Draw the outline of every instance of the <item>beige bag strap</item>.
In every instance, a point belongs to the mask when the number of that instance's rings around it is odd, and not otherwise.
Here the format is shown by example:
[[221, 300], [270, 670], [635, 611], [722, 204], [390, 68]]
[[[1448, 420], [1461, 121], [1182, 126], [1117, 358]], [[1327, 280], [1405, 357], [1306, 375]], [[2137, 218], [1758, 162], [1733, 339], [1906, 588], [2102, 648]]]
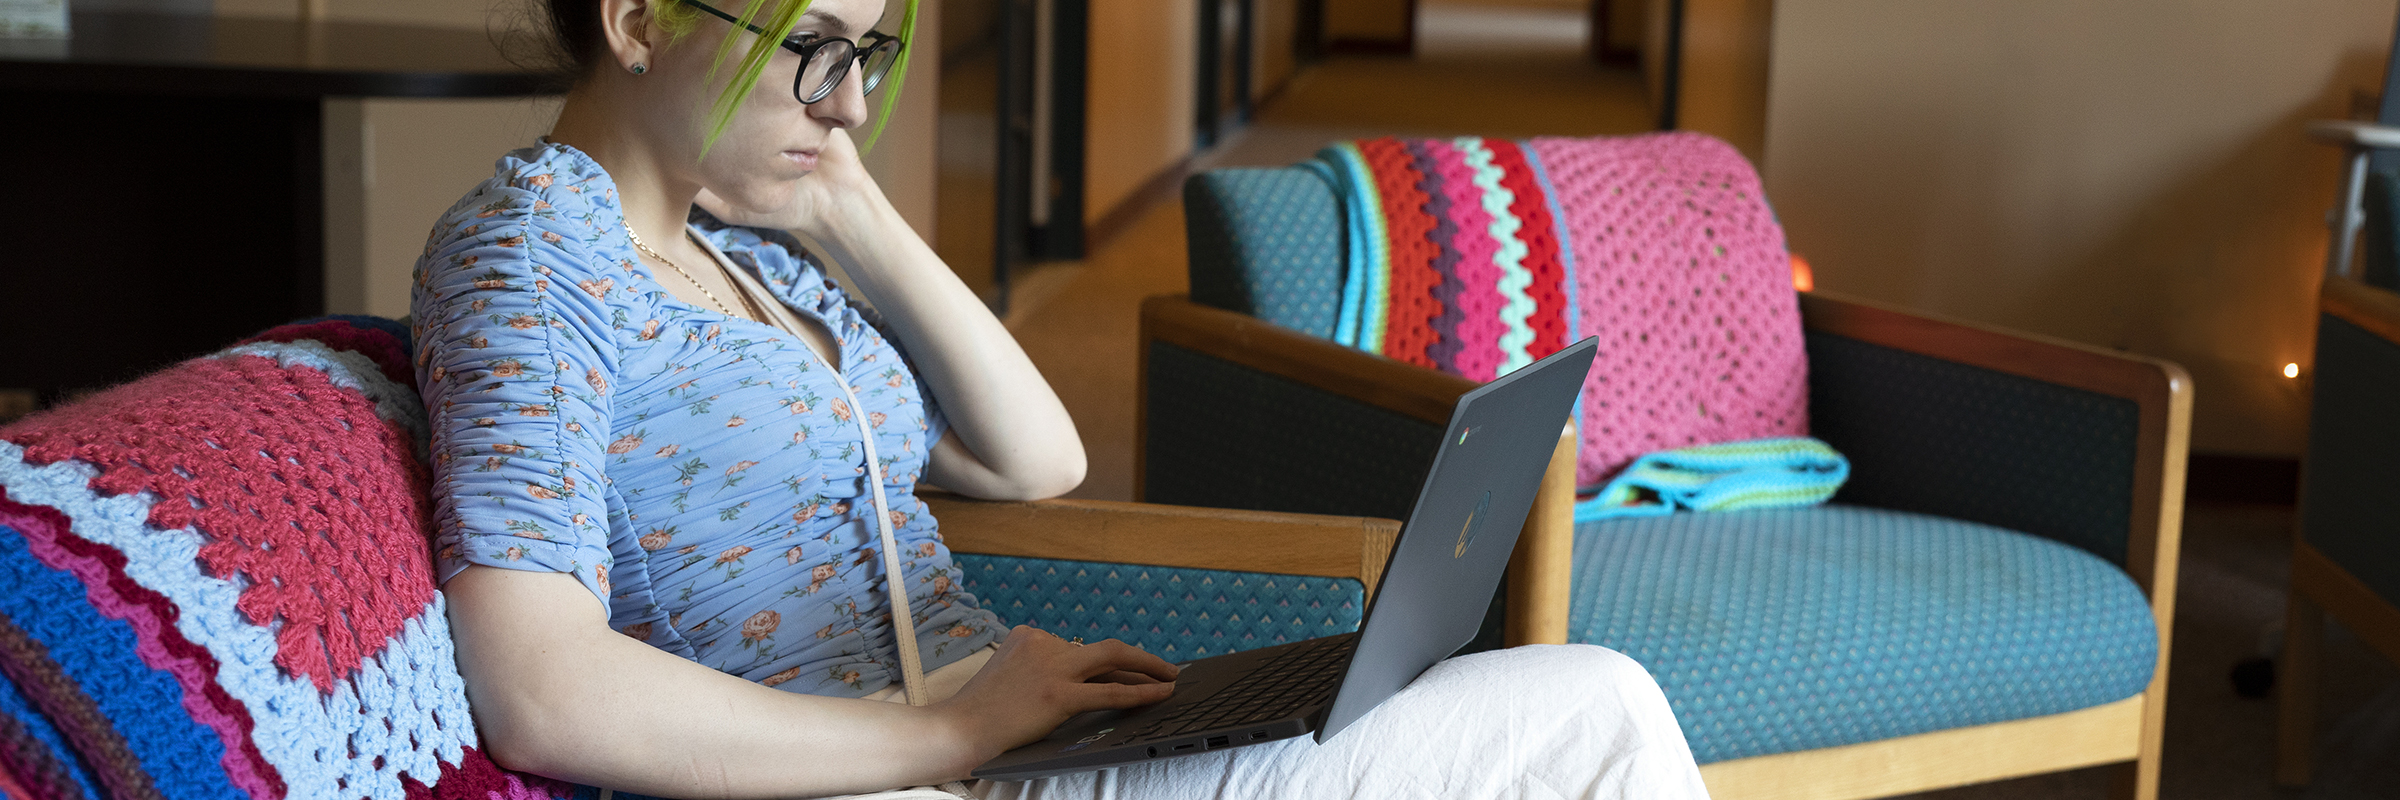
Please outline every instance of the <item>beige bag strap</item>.
[[[932, 701], [926, 694], [924, 672], [913, 613], [908, 600], [879, 456], [863, 405], [836, 365], [817, 357], [833, 375], [853, 411], [851, 417], [861, 434], [886, 578], [886, 589], [891, 607], [891, 622], [901, 664], [903, 684], [909, 706], [923, 706]], [[695, 233], [692, 238], [708, 251], [738, 288], [767, 311], [768, 323], [798, 336], [797, 324], [802, 324], [786, 306], [746, 271], [733, 267], [717, 248]]]

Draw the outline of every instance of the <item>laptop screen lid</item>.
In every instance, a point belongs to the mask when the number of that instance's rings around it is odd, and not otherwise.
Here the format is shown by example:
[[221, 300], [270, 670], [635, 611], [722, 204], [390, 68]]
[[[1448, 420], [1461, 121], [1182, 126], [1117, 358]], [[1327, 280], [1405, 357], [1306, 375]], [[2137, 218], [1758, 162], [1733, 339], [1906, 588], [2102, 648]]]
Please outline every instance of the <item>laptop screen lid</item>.
[[1444, 437], [1367, 610], [1347, 674], [1315, 735], [1323, 743], [1471, 640], [1480, 629], [1562, 431], [1596, 353], [1597, 339], [1590, 337], [1465, 394], [1457, 402]]

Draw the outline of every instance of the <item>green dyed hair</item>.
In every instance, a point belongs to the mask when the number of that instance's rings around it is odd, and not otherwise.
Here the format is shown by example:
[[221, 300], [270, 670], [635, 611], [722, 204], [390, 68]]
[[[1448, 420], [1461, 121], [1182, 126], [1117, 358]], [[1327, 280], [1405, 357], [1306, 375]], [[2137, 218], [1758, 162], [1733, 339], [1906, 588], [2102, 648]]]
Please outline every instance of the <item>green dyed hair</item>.
[[[740, 0], [744, 8], [733, 15], [764, 31], [742, 55], [729, 82], [711, 106], [703, 156], [725, 130], [760, 79], [767, 66], [813, 0]], [[906, 0], [896, 36], [902, 45], [899, 56], [881, 85], [881, 105], [860, 147], [862, 153], [872, 148], [894, 110], [910, 63], [918, 9], [918, 0]], [[675, 41], [692, 32], [705, 14], [679, 0], [667, 0], [659, 5], [655, 20]], [[713, 78], [733, 57], [737, 40], [748, 31], [735, 26], [718, 46], [708, 77]]]

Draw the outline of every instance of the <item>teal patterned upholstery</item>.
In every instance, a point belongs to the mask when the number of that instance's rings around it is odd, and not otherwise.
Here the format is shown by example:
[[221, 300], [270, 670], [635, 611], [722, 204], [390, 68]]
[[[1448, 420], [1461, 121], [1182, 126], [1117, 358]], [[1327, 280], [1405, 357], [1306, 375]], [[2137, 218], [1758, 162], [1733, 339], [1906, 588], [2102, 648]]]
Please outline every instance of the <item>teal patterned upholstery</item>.
[[1060, 635], [1095, 641], [1114, 637], [1177, 662], [1353, 631], [1362, 619], [1364, 588], [1356, 579], [1176, 568], [958, 553], [966, 589], [1010, 625], [1029, 624]]
[[1585, 523], [1577, 527], [1571, 638], [1620, 650], [1645, 666], [1662, 686], [1700, 763], [1826, 747], [2070, 711], [2131, 697], [2145, 690], [2157, 661], [2158, 636], [2145, 596], [2123, 571], [2077, 548], [1999, 528], [1904, 512], [1836, 505], [1814, 508], [1672, 515]]
[[2307, 542], [2392, 605], [2400, 606], [2400, 536], [2393, 535], [2393, 523], [2400, 513], [2400, 415], [2395, 414], [2395, 398], [2400, 398], [2400, 346], [2339, 317], [2320, 315], [2306, 467], [2303, 478], [2300, 530]]
[[1195, 302], [1252, 316], [1267, 322], [1320, 337], [1332, 336], [1344, 277], [1343, 223], [1339, 204], [1329, 184], [1315, 173], [1301, 168], [1211, 170], [1191, 178], [1184, 187], [1192, 298]]
[[1829, 443], [1851, 460], [1852, 474], [1835, 501], [1944, 516], [2035, 534], [2079, 547], [2123, 565], [2131, 520], [2140, 408], [2133, 401], [1820, 333], [1808, 333], [1811, 435]]

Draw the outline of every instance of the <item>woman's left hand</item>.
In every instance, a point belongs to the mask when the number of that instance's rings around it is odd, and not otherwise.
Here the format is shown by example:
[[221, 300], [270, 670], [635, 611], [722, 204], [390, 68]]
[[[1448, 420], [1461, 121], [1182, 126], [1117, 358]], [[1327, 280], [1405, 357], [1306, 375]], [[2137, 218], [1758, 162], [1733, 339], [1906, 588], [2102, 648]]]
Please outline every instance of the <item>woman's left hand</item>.
[[739, 226], [798, 231], [813, 238], [827, 239], [837, 232], [829, 225], [833, 212], [855, 203], [861, 194], [881, 191], [865, 168], [855, 144], [843, 128], [830, 129], [818, 155], [817, 168], [795, 182], [787, 202], [778, 208], [753, 208], [737, 206], [703, 187], [694, 202], [722, 221]]

